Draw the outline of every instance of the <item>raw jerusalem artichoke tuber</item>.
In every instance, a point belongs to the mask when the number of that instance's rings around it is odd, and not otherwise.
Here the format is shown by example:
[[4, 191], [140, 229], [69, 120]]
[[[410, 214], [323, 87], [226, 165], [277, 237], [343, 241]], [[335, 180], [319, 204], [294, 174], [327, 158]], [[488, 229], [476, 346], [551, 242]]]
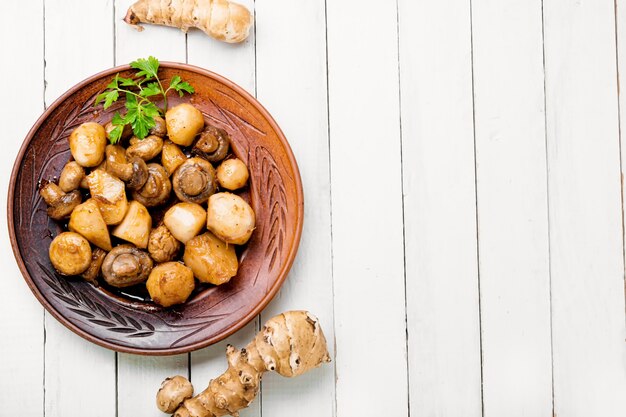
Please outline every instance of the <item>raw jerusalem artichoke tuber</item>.
[[210, 36], [229, 43], [236, 43], [244, 41], [248, 36], [252, 20], [251, 14], [246, 7], [228, 0], [139, 0], [129, 8], [123, 21], [136, 27], [140, 23], [145, 23], [170, 26], [179, 28], [185, 32], [192, 27], [198, 28]]
[[181, 376], [165, 379], [157, 395], [157, 404], [162, 411], [171, 412], [176, 409], [174, 417], [219, 417], [228, 415], [237, 416], [239, 411], [247, 407], [257, 395], [262, 374], [267, 371], [275, 371], [283, 376], [290, 377], [297, 376], [330, 361], [325, 338], [317, 318], [305, 311], [290, 311], [274, 317], [267, 322], [253, 340], [244, 349], [238, 350], [229, 344], [226, 353], [229, 366], [225, 373], [212, 381], [204, 391], [192, 398], [187, 388], [186, 380]]

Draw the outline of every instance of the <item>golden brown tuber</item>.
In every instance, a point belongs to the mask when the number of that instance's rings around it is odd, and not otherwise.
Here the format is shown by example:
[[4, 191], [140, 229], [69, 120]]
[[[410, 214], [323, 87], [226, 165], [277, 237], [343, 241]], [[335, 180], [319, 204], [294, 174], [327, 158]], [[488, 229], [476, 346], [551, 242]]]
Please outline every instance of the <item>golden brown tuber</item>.
[[[226, 351], [229, 367], [223, 374], [210, 382], [208, 387], [195, 397], [185, 400], [175, 412], [174, 417], [219, 417], [227, 415], [238, 416], [239, 411], [247, 407], [257, 395], [261, 378], [264, 372], [273, 370], [283, 376], [290, 377], [297, 376], [330, 361], [325, 338], [317, 318], [305, 311], [290, 311], [274, 317], [264, 324], [262, 331], [244, 349], [238, 350], [229, 344]], [[164, 381], [157, 397], [159, 408], [168, 412], [176, 407], [176, 398], [180, 398], [178, 386], [183, 382], [180, 376]], [[166, 398], [164, 392], [173, 392]]]
[[237, 43], [247, 39], [252, 21], [252, 16], [247, 8], [239, 4], [226, 0], [138, 0], [128, 10], [124, 20], [128, 24], [136, 26], [140, 23], [146, 23], [176, 27], [186, 32], [190, 28], [194, 27], [200, 29], [210, 36], [229, 43]]

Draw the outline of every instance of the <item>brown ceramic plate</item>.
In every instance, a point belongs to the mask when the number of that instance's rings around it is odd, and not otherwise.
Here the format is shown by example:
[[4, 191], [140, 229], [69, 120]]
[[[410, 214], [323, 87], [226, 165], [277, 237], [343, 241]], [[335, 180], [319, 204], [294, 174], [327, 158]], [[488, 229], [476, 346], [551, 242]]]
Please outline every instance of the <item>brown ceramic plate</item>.
[[[51, 241], [61, 230], [61, 225], [47, 217], [45, 205], [37, 191], [40, 180], [57, 177], [70, 157], [67, 137], [76, 126], [87, 121], [108, 122], [116, 108], [93, 108], [93, 101], [118, 71], [127, 77], [131, 74], [128, 66], [118, 67], [96, 74], [67, 91], [42, 115], [28, 134], [15, 162], [10, 182], [8, 198], [8, 226], [14, 254], [25, 280], [42, 305], [60, 322], [79, 335], [102, 346], [118, 351], [150, 355], [163, 355], [187, 352], [210, 345], [228, 336], [242, 327], [258, 314], [276, 294], [290, 269], [298, 247], [303, 223], [303, 195], [299, 172], [292, 152], [282, 132], [270, 115], [252, 96], [231, 81], [204, 69], [180, 63], [162, 63], [160, 75], [165, 81], [178, 74], [197, 89], [190, 102], [202, 110], [208, 122], [226, 130], [231, 135], [233, 152], [246, 163], [250, 171], [249, 188], [246, 193], [256, 213], [257, 227], [251, 239], [239, 254], [240, 264], [238, 275], [225, 285], [205, 288], [195, 293], [185, 305], [164, 309], [152, 303], [94, 286], [82, 280], [62, 277], [53, 270], [48, 257], [48, 248]], [[171, 95], [170, 106], [190, 99]]]

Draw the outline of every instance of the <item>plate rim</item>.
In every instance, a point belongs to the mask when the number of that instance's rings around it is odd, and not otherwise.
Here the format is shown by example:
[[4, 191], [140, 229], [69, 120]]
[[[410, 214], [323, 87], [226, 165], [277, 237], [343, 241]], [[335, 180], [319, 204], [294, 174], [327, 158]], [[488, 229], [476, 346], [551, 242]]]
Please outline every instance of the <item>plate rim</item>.
[[253, 95], [231, 80], [219, 74], [201, 67], [189, 64], [169, 61], [160, 61], [160, 67], [191, 71], [211, 78], [235, 91], [255, 107], [272, 127], [283, 146], [290, 164], [294, 169], [294, 179], [297, 201], [296, 229], [294, 236], [294, 243], [291, 247], [277, 279], [262, 299], [247, 315], [230, 327], [209, 338], [180, 347], [151, 349], [125, 346], [103, 340], [80, 328], [54, 308], [39, 290], [28, 272], [17, 242], [13, 209], [17, 176], [24, 156], [37, 131], [54, 110], [69, 97], [85, 86], [100, 78], [131, 69], [130, 65], [120, 65], [101, 71], [82, 80], [67, 90], [52, 103], [38, 118], [26, 135], [15, 158], [9, 181], [7, 200], [7, 223], [12, 251], [23, 279], [42, 306], [59, 322], [74, 333], [99, 346], [118, 352], [149, 356], [165, 356], [191, 352], [214, 344], [230, 336], [244, 327], [255, 317], [260, 314], [276, 295], [289, 274], [300, 245], [304, 219], [304, 195], [299, 168], [291, 147], [282, 130], [270, 113]]

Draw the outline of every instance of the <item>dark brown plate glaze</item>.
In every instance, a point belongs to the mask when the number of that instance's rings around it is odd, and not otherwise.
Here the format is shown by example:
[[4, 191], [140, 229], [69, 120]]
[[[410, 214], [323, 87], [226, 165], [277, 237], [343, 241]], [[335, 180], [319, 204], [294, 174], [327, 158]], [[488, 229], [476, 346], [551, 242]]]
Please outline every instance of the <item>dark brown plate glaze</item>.
[[[127, 77], [131, 74], [128, 66], [113, 68], [92, 76], [64, 93], [39, 119], [27, 135], [16, 160], [11, 177], [8, 196], [8, 226], [14, 254], [27, 284], [44, 307], [60, 322], [79, 335], [104, 347], [123, 352], [151, 355], [166, 355], [192, 351], [215, 343], [241, 328], [259, 313], [277, 293], [293, 262], [298, 248], [303, 223], [303, 193], [297, 164], [283, 133], [269, 114], [253, 97], [231, 81], [204, 69], [180, 63], [162, 63], [160, 76], [166, 80], [177, 74], [197, 89], [190, 102], [202, 110], [207, 120], [231, 134], [233, 152], [248, 165], [250, 171], [249, 198], [256, 214], [257, 227], [246, 247], [241, 253], [239, 273], [227, 284], [198, 291], [185, 305], [165, 309], [152, 304], [113, 293], [79, 279], [62, 277], [53, 270], [48, 257], [48, 248], [51, 241], [61, 230], [61, 225], [47, 217], [45, 205], [37, 191], [40, 180], [57, 178], [70, 156], [67, 138], [73, 129], [83, 122], [92, 121], [106, 123], [123, 104], [117, 103], [106, 111], [93, 107], [94, 100], [118, 71]], [[170, 106], [189, 99], [170, 95]]]

